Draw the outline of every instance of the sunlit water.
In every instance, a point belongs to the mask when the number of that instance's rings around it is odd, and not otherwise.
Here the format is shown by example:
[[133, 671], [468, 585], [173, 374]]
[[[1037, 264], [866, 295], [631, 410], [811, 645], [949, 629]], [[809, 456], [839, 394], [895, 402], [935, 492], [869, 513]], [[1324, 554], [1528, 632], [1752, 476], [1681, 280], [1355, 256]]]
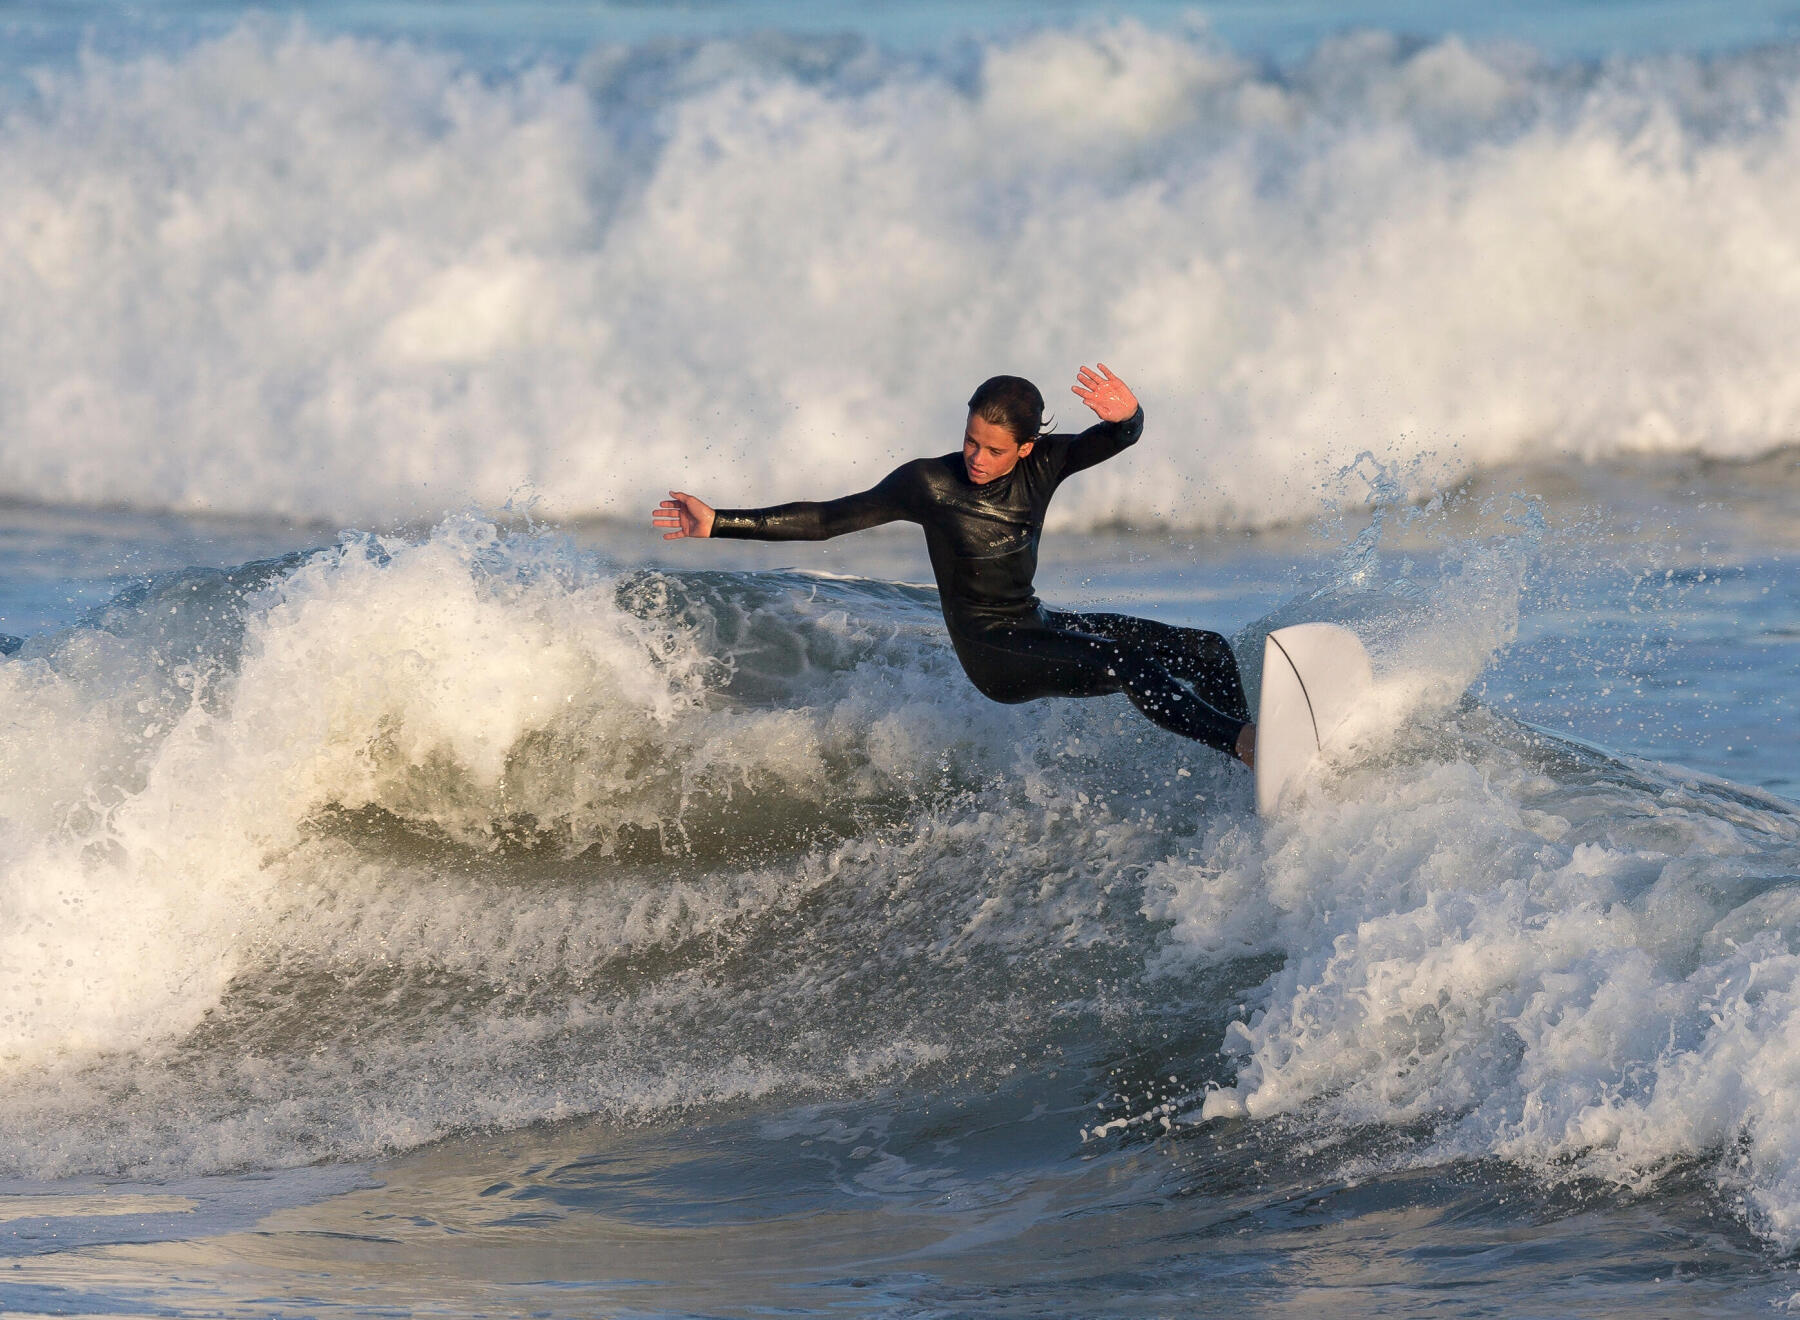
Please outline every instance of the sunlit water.
[[[27, 1313], [727, 1315], [1760, 1314], [1792, 1308], [1800, 1227], [1800, 545], [1796, 53], [1779, 7], [1498, 5], [1455, 28], [1422, 7], [1221, 6], [1200, 23], [1164, 7], [841, 8], [794, 3], [722, 7], [313, 6], [249, 22], [229, 4], [127, 14], [25, 5], [0, 21], [0, 1308]], [[1062, 375], [1101, 356], [1145, 398], [1144, 442], [1061, 492], [1044, 545], [1044, 597], [1213, 627], [1233, 637], [1253, 689], [1263, 632], [1303, 618], [1346, 621], [1372, 650], [1380, 696], [1305, 799], [1262, 822], [1240, 767], [1144, 724], [1122, 698], [997, 707], [970, 690], [946, 645], [917, 531], [899, 527], [825, 545], [663, 544], [641, 515], [673, 483], [725, 503], [839, 494], [954, 441], [967, 388], [992, 369], [1039, 377], [1065, 425], [1081, 417]]]
[[1792, 544], [1733, 493], [1794, 478], [1788, 459], [1718, 471], [1612, 472], [1548, 501], [1517, 496], [1534, 473], [1504, 473], [1448, 502], [1259, 536], [1067, 535], [1047, 541], [1044, 593], [1061, 604], [1109, 604], [1252, 636], [1285, 616], [1353, 618], [1405, 692], [1397, 726], [1281, 823], [1256, 822], [1243, 773], [1138, 721], [1122, 699], [996, 708], [961, 683], [934, 614], [922, 552], [906, 532], [816, 546], [662, 546], [634, 527], [498, 530], [465, 518], [375, 545], [291, 526], [12, 509], [5, 522], [5, 620], [26, 641], [8, 662], [11, 910], [68, 968], [36, 975], [15, 934], [9, 1000], [54, 986], [36, 1011], [9, 1015], [7, 1305], [22, 1309], [525, 1312], [1139, 1315], [1192, 1308], [1593, 1315], [1786, 1304], [1799, 1154], [1788, 972], [1800, 838], [1790, 692], [1800, 671]]

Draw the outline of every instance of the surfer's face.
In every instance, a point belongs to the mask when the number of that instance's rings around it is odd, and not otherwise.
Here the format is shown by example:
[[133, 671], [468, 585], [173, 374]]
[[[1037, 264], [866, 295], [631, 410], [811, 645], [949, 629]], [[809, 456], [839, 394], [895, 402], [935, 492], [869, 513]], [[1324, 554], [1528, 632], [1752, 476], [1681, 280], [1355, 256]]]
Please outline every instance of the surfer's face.
[[963, 446], [963, 455], [970, 480], [976, 484], [986, 484], [1006, 475], [1020, 460], [1031, 452], [1034, 442], [1019, 443], [1007, 427], [986, 421], [971, 411], [966, 425]]

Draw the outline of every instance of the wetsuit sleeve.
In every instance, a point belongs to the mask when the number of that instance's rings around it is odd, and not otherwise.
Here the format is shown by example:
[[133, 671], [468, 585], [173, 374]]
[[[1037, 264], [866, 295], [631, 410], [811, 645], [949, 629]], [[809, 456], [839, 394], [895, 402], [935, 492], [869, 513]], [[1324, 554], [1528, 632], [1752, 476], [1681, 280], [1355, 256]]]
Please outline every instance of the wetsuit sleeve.
[[735, 539], [779, 540], [821, 540], [912, 517], [910, 493], [913, 485], [908, 465], [894, 471], [873, 489], [826, 502], [798, 502], [758, 509], [716, 510], [711, 536]]
[[1063, 447], [1060, 477], [1065, 477], [1113, 457], [1136, 442], [1141, 435], [1144, 423], [1144, 414], [1141, 405], [1133, 416], [1121, 422], [1100, 422], [1068, 440]]

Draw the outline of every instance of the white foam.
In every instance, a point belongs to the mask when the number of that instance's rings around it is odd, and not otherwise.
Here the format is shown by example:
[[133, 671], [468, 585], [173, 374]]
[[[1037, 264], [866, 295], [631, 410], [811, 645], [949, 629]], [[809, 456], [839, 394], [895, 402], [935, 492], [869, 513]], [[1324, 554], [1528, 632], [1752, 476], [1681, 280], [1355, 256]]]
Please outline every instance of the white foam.
[[[1345, 620], [1370, 641], [1378, 687], [1362, 725], [1344, 730], [1331, 764], [1282, 815], [1264, 824], [1216, 818], [1188, 855], [1175, 852], [1148, 872], [1146, 913], [1170, 925], [1157, 970], [1180, 976], [1234, 959], [1275, 956], [1280, 966], [1243, 997], [1225, 1034], [1228, 1068], [1189, 1111], [1189, 1120], [1301, 1116], [1335, 1132], [1371, 1125], [1430, 1134], [1369, 1164], [1503, 1157], [1554, 1181], [1589, 1178], [1645, 1189], [1671, 1168], [1702, 1169], [1783, 1250], [1800, 1243], [1800, 895], [1800, 817], [1788, 803], [1647, 765], [1625, 765], [1460, 702], [1485, 660], [1514, 640], [1526, 570], [1542, 527], [1529, 504], [1512, 509], [1513, 535], [1450, 545], [1430, 575], [1405, 564], [1397, 581], [1374, 554], [1388, 513], [1345, 556], [1334, 584], [1258, 623], [1252, 633], [1300, 616]], [[1436, 520], [1426, 509], [1401, 519], [1414, 532]]]
[[[129, 1170], [175, 1174], [369, 1156], [474, 1124], [511, 1126], [578, 1114], [636, 1114], [907, 1071], [1001, 1044], [970, 1026], [982, 1003], [887, 1020], [855, 977], [944, 950], [946, 986], [1023, 948], [1030, 962], [1097, 937], [1104, 886], [1161, 838], [1097, 803], [1094, 731], [1139, 723], [1122, 699], [1025, 710], [984, 701], [959, 677], [928, 591], [795, 575], [621, 573], [552, 534], [503, 534], [477, 516], [457, 516], [420, 540], [349, 535], [337, 549], [224, 574], [193, 570], [131, 590], [84, 625], [35, 637], [0, 667], [0, 801], [0, 1170], [37, 1177]], [[1228, 774], [1214, 753], [1183, 743], [1209, 771]], [[1168, 747], [1142, 753], [1168, 779]], [[1012, 1020], [1002, 980], [991, 1013]]]
[[1346, 37], [1279, 77], [1198, 35], [1154, 33], [1128, 23], [990, 41], [974, 70], [865, 52], [823, 59], [796, 42], [790, 64], [751, 44], [595, 52], [576, 77], [543, 68], [479, 78], [452, 58], [396, 44], [253, 26], [179, 52], [52, 72], [0, 124], [0, 494], [33, 499], [384, 519], [537, 489], [548, 512], [629, 514], [676, 481], [725, 503], [829, 494], [870, 484], [895, 459], [952, 445], [967, 389], [993, 370], [1038, 377], [1064, 424], [1085, 416], [1065, 382], [1076, 363], [1102, 357], [1140, 388], [1152, 423], [1138, 451], [1071, 484], [1056, 512], [1067, 524], [1162, 516], [1188, 523], [1257, 523], [1309, 514], [1341, 493], [1314, 485], [1361, 450], [1422, 458], [1414, 484], [1513, 459], [1678, 451], [1728, 457], [1759, 453], [1800, 436], [1800, 387], [1789, 363], [1800, 320], [1800, 272], [1787, 221], [1800, 207], [1790, 53], [1553, 68], [1517, 51]]
[[1658, 782], [1590, 781], [1574, 760], [1546, 767], [1519, 741], [1485, 741], [1481, 716], [1438, 717], [1463, 731], [1348, 770], [1256, 840], [1237, 825], [1210, 846], [1204, 866], [1170, 860], [1153, 873], [1151, 910], [1172, 922], [1179, 957], [1210, 960], [1247, 953], [1280, 953], [1284, 965], [1253, 993], [1226, 1041], [1239, 1066], [1234, 1086], [1208, 1094], [1198, 1113], [1206, 1118], [1308, 1113], [1330, 1124], [1424, 1125], [1438, 1134], [1412, 1157], [1504, 1156], [1551, 1180], [1595, 1176], [1637, 1188], [1678, 1161], [1704, 1162], [1726, 1190], [1743, 1195], [1754, 1224], [1786, 1248], [1800, 1240], [1800, 1109], [1794, 1106], [1800, 1003], [1791, 875], [1800, 845], [1800, 821], [1770, 800], [1768, 809]]
[[[896, 699], [893, 687], [931, 683], [931, 658], [869, 678], [829, 672], [811, 683], [811, 704], [742, 708], [707, 700], [726, 668], [689, 625], [644, 619], [621, 606], [618, 580], [553, 539], [500, 542], [489, 524], [463, 519], [420, 544], [358, 540], [275, 576], [251, 602], [242, 640], [202, 645], [197, 663], [181, 656], [237, 598], [203, 574], [166, 582], [152, 601], [116, 608], [114, 630], [87, 627], [40, 639], [0, 670], [7, 720], [0, 749], [8, 809], [1, 841], [5, 1007], [0, 1054], [15, 1065], [127, 1046], [186, 1030], [215, 1002], [254, 934], [276, 918], [283, 857], [301, 847], [320, 812], [374, 808], [429, 834], [481, 849], [518, 830], [567, 851], [610, 846], [632, 828], [681, 846], [682, 832], [747, 795], [766, 813], [831, 792], [844, 800], [905, 789], [920, 770], [975, 751], [967, 714]], [[914, 658], [921, 643], [904, 630], [895, 644]], [[851, 647], [884, 645], [867, 628]]]

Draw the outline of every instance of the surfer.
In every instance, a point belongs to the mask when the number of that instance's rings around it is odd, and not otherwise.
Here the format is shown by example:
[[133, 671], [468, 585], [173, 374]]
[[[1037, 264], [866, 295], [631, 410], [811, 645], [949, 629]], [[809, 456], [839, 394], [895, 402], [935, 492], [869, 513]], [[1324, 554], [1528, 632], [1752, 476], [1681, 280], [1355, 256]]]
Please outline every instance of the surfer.
[[1217, 633], [1110, 613], [1077, 614], [1048, 608], [1032, 593], [1038, 546], [1048, 503], [1064, 478], [1121, 453], [1141, 436], [1144, 412], [1131, 390], [1103, 364], [1081, 368], [1072, 390], [1101, 420], [1077, 435], [1046, 434], [1043, 396], [1032, 383], [1016, 376], [996, 376], [983, 383], [971, 397], [961, 452], [904, 463], [870, 490], [825, 502], [797, 502], [759, 509], [715, 509], [691, 494], [675, 491], [653, 511], [652, 522], [667, 538], [714, 537], [768, 540], [819, 540], [903, 519], [922, 525], [951, 642], [971, 683], [988, 698], [1010, 704], [1054, 696], [1089, 697], [1124, 692], [1153, 723], [1253, 763], [1255, 739], [1237, 665], [1227, 642]]

